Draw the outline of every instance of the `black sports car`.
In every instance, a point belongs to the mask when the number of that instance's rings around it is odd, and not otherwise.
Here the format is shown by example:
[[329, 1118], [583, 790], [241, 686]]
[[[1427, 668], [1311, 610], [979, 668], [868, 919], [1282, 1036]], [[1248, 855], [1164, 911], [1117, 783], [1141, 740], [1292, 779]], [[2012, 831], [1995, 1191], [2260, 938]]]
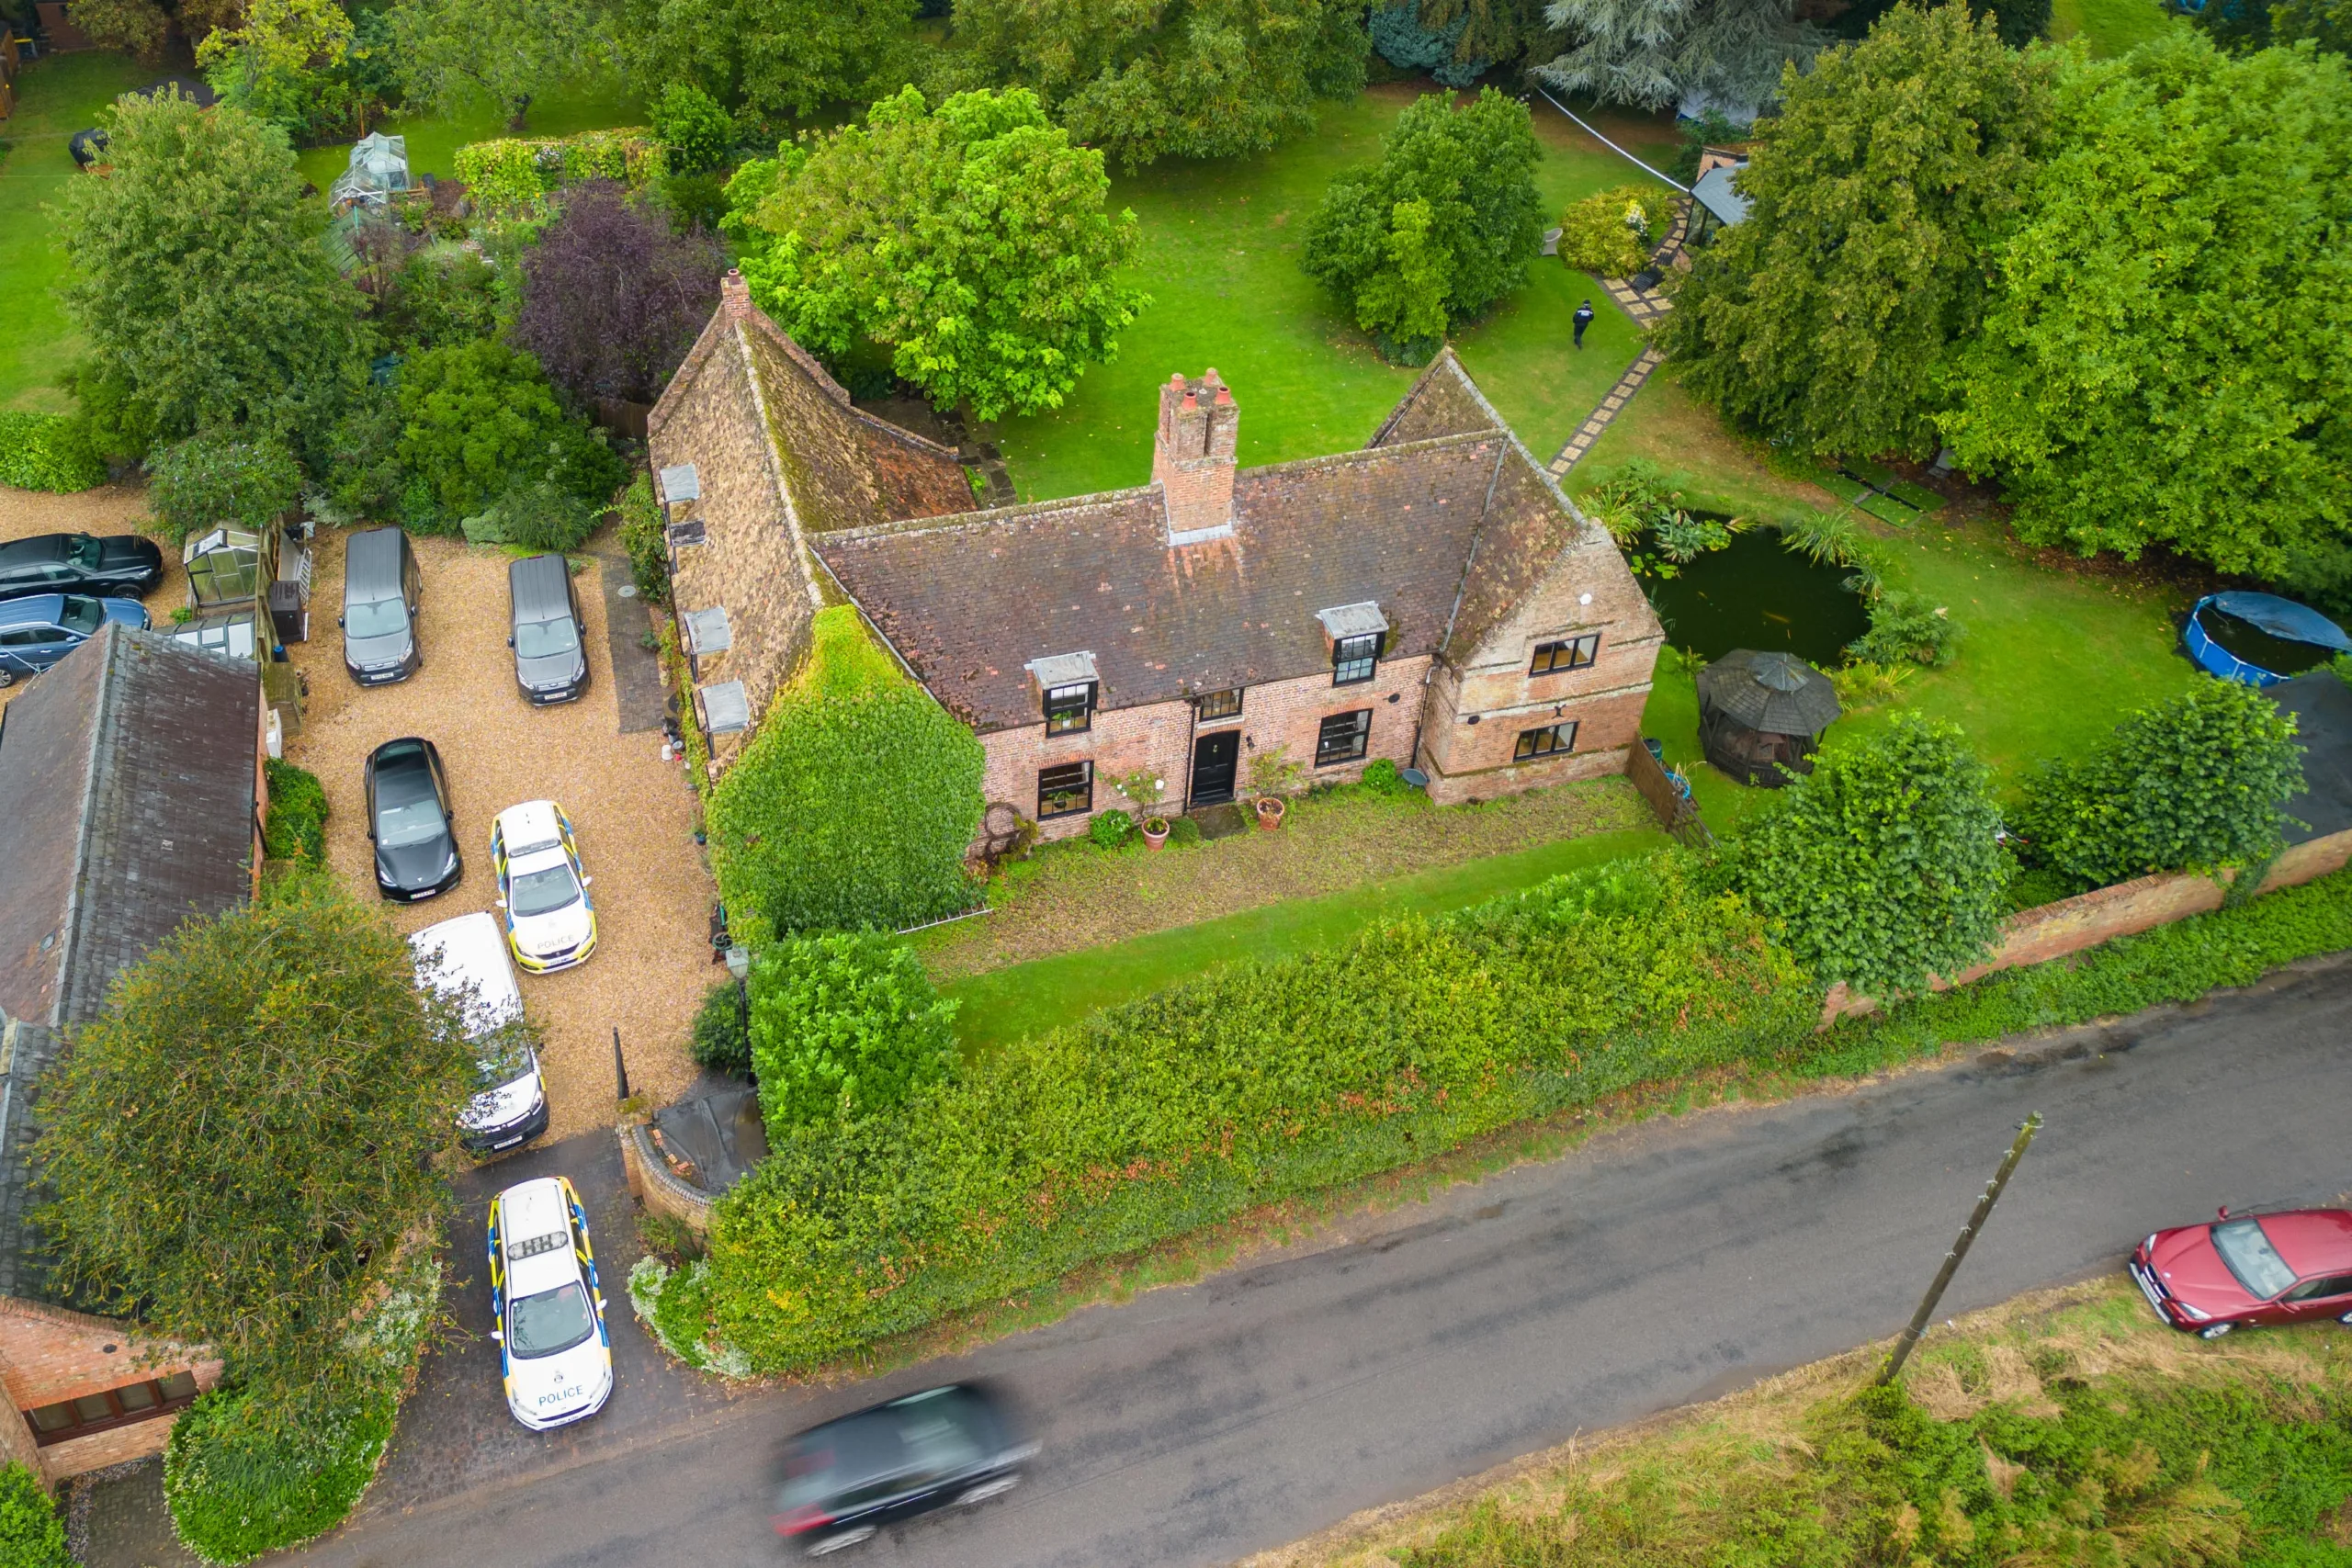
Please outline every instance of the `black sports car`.
[[446, 777], [435, 747], [423, 738], [410, 737], [386, 742], [370, 754], [366, 766], [367, 806], [379, 893], [386, 898], [410, 902], [430, 897], [453, 887], [462, 875], [462, 863], [454, 832]]
[[107, 597], [141, 598], [160, 582], [164, 568], [161, 551], [153, 542], [135, 535], [98, 537], [78, 534], [51, 534], [0, 543], [0, 599], [53, 592], [79, 593]]

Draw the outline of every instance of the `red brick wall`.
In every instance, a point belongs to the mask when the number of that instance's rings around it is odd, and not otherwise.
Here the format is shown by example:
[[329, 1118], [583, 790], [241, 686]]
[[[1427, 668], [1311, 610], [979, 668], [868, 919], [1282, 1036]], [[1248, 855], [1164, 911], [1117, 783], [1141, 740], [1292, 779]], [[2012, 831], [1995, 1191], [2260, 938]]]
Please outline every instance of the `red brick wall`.
[[[181, 1371], [192, 1371], [200, 1388], [209, 1388], [219, 1380], [220, 1362], [164, 1350], [134, 1339], [122, 1324], [9, 1298], [0, 1298], [0, 1377], [15, 1415], [0, 1411], [0, 1425], [13, 1440], [20, 1432], [28, 1448], [32, 1446], [30, 1427], [20, 1412]], [[40, 1469], [49, 1482], [161, 1450], [172, 1418], [160, 1416], [58, 1443], [39, 1450]]]

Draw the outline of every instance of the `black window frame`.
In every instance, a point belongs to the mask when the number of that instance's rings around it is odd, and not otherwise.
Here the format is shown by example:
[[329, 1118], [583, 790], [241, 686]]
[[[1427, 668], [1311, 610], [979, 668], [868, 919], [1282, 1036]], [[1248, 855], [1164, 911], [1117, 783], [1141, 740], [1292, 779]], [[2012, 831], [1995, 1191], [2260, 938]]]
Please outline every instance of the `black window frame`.
[[[1193, 700], [1196, 722], [1214, 722], [1240, 716], [1243, 711], [1244, 688], [1237, 687], [1200, 694]], [[1230, 706], [1219, 705], [1228, 699]]]
[[[1082, 682], [1045, 688], [1041, 701], [1046, 735], [1083, 733], [1090, 730], [1098, 694], [1098, 682]], [[1080, 694], [1074, 711], [1069, 694]], [[1074, 715], [1076, 722], [1069, 722]]]
[[[191, 1371], [183, 1369], [151, 1378], [140, 1379], [114, 1387], [20, 1411], [21, 1416], [39, 1447], [47, 1447], [165, 1416], [185, 1408], [193, 1403], [199, 1393]], [[85, 1419], [74, 1407], [85, 1398], [105, 1400], [109, 1414]], [[41, 1412], [64, 1410], [70, 1417], [65, 1425], [45, 1429], [38, 1418]], [[126, 1407], [119, 1394], [133, 1388], [146, 1393], [151, 1403], [140, 1407]]]
[[1529, 677], [1588, 668], [1596, 662], [1601, 634], [1594, 631], [1537, 644], [1531, 660]]
[[[1374, 709], [1366, 708], [1326, 716], [1319, 722], [1315, 763], [1317, 769], [1344, 765], [1363, 760], [1367, 755]], [[1352, 727], [1345, 733], [1352, 739], [1353, 749], [1343, 755], [1333, 755], [1331, 745], [1334, 736], [1341, 733], [1332, 727], [1345, 723]]]
[[[1569, 754], [1574, 751], [1579, 720], [1561, 719], [1548, 725], [1521, 730], [1515, 739], [1513, 760], [1514, 763]], [[1538, 744], [1531, 745], [1532, 738], [1549, 736], [1557, 743], [1547, 747]]]
[[1384, 635], [1376, 632], [1337, 638], [1332, 642], [1333, 686], [1338, 687], [1367, 682], [1374, 679], [1381, 656]]
[[[1037, 820], [1041, 822], [1091, 813], [1095, 780], [1091, 760], [1083, 760], [1039, 769], [1037, 783]], [[1074, 793], [1080, 794], [1082, 804], [1049, 811], [1046, 805], [1049, 798], [1068, 796]], [[1065, 782], [1057, 784], [1048, 783], [1062, 774]], [[1073, 783], [1067, 779], [1071, 773], [1078, 775]]]

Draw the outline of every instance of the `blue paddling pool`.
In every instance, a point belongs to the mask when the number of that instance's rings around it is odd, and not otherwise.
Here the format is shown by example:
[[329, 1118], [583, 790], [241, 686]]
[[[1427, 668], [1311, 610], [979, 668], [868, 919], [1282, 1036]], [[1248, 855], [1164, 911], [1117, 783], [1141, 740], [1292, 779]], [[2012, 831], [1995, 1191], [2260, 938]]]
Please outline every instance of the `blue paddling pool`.
[[2328, 662], [2336, 653], [2352, 652], [2352, 637], [2327, 617], [2308, 606], [2269, 593], [2233, 592], [2205, 596], [2193, 607], [2183, 631], [2184, 645], [2193, 660], [2211, 674], [2257, 687], [2267, 686]]

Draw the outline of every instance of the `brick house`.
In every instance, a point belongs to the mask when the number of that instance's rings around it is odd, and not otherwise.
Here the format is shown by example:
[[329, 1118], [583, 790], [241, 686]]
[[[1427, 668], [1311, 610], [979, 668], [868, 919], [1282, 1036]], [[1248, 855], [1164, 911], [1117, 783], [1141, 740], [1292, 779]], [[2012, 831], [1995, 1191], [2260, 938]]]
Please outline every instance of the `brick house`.
[[144, 955], [192, 913], [218, 913], [251, 897], [260, 868], [265, 709], [254, 665], [190, 649], [161, 635], [109, 625], [0, 712], [0, 883], [9, 893], [0, 903], [0, 1374], [14, 1413], [0, 1413], [0, 1461], [20, 1460], [49, 1482], [161, 1450], [174, 1415], [218, 1377], [220, 1364], [184, 1350], [136, 1340], [124, 1324], [84, 1314], [51, 1283], [31, 1211], [38, 1201], [28, 1152], [38, 1128], [39, 1083], [74, 1028], [98, 1015], [112, 976]]
[[721, 767], [806, 648], [808, 620], [823, 603], [852, 602], [919, 681], [982, 739], [988, 793], [1062, 836], [1122, 799], [1114, 781], [1147, 768], [1164, 784], [1169, 809], [1189, 809], [1250, 794], [1250, 759], [1277, 750], [1312, 782], [1354, 778], [1374, 758], [1424, 770], [1434, 799], [1451, 803], [1625, 771], [1663, 633], [1620, 552], [1514, 436], [1449, 350], [1440, 355], [1360, 451], [1244, 470], [1236, 462], [1241, 404], [1213, 371], [1162, 387], [1150, 481], [1125, 491], [979, 511], [959, 454], [864, 412], [729, 276], [721, 307], [650, 416], [651, 449], [670, 485], [675, 604], [698, 683], [697, 710]]

